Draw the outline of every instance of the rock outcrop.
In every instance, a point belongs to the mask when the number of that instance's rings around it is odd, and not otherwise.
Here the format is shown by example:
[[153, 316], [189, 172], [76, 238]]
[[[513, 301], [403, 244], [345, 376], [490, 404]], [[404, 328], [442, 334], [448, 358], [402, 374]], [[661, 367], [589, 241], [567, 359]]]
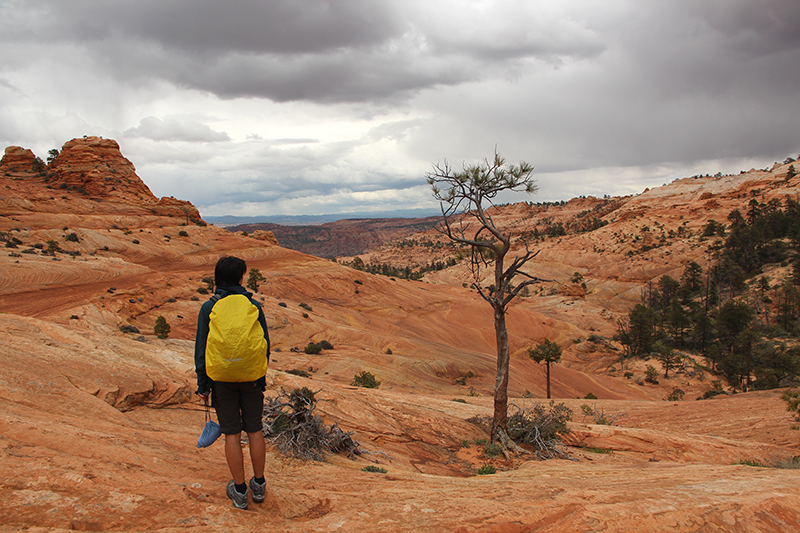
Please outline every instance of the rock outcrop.
[[118, 143], [114, 140], [100, 137], [85, 137], [71, 140], [64, 144], [60, 152], [48, 169], [51, 173], [48, 183], [56, 188], [81, 191], [90, 197], [110, 198], [114, 197], [131, 201], [137, 200], [143, 203], [154, 203], [158, 200], [136, 174], [134, 165], [126, 158], [122, 156]]
[[69, 140], [50, 164], [46, 165], [29, 150], [15, 146], [8, 147], [0, 164], [0, 182], [5, 185], [5, 192], [0, 203], [3, 213], [26, 212], [48, 212], [143, 214], [174, 217], [182, 217], [186, 220], [200, 221], [200, 213], [190, 202], [168, 197], [158, 199], [136, 173], [134, 165], [121, 154], [119, 145], [115, 140], [92, 136]]
[[16, 146], [10, 146], [5, 149], [4, 155], [0, 161], [0, 175], [10, 176], [12, 174], [24, 174], [37, 173], [43, 170], [41, 161], [37, 161], [35, 154], [31, 150]]

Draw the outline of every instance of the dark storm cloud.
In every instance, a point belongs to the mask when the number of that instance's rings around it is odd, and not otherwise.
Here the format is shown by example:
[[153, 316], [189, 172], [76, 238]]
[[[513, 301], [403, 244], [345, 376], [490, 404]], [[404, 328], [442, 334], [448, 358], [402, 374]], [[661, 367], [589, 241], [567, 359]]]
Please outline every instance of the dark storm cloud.
[[800, 89], [800, 1], [792, 0], [267, 0], [0, 0], [0, 137], [15, 145], [23, 139], [40, 139], [45, 153], [52, 143], [88, 133], [120, 137], [150, 186], [159, 194], [186, 197], [206, 206], [237, 210], [240, 203], [263, 202], [259, 209], [306, 212], [345, 210], [351, 205], [383, 205], [383, 195], [393, 195], [398, 205], [412, 196], [418, 204], [428, 197], [422, 177], [432, 161], [473, 162], [497, 149], [511, 161], [526, 159], [535, 165], [550, 200], [595, 191], [628, 194], [682, 175], [725, 170], [728, 162], [762, 161], [761, 166], [800, 151], [800, 121], [796, 102]]
[[299, 1], [263, 0], [234, 0], [222, 2], [217, 0], [138, 0], [134, 2], [97, 0], [29, 0], [30, 7], [35, 6], [48, 15], [41, 25], [53, 39], [100, 41], [119, 38], [156, 45], [166, 50], [183, 51], [189, 54], [213, 55], [237, 52], [291, 54], [318, 53], [342, 47], [367, 46], [381, 42], [398, 31], [390, 5], [368, 0], [307, 0]]
[[118, 79], [133, 80], [163, 79], [181, 87], [210, 91], [221, 98], [265, 97], [275, 101], [357, 102], [409, 95], [422, 89], [483, 79], [522, 60], [533, 58], [552, 63], [562, 56], [591, 57], [600, 51], [603, 45], [576, 25], [540, 21], [532, 28], [509, 12], [499, 27], [485, 28], [477, 34], [448, 27], [447, 10], [430, 17], [417, 16], [411, 3], [367, 0], [243, 1], [194, 0], [125, 2], [32, 0], [26, 8], [37, 9], [42, 16], [15, 31], [15, 38], [65, 42], [81, 45], [95, 61]]

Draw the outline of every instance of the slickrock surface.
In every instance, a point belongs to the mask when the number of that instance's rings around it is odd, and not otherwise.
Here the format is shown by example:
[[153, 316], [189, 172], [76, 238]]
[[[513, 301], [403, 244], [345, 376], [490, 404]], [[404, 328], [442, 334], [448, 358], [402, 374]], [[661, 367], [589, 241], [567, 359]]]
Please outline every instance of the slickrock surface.
[[[800, 435], [777, 390], [694, 400], [710, 387], [711, 376], [685, 371], [652, 386], [623, 378], [614, 342], [587, 339], [592, 332], [608, 332], [616, 315], [597, 303], [611, 290], [624, 302], [648, 272], [674, 267], [638, 268], [636, 276], [600, 275], [600, 259], [577, 254], [550, 269], [570, 273], [581, 260], [592, 273], [587, 293], [558, 291], [520, 300], [510, 312], [512, 405], [522, 407], [544, 400], [544, 368], [527, 358], [525, 349], [547, 337], [565, 345], [564, 361], [553, 367], [553, 397], [575, 411], [565, 450], [572, 460], [535, 461], [532, 457], [487, 458], [479, 441], [487, 432], [467, 419], [491, 414], [494, 376], [494, 334], [488, 305], [459, 282], [432, 284], [374, 276], [277, 246], [268, 236], [246, 237], [203, 224], [183, 202], [168, 200], [162, 207], [135, 184], [133, 166], [115, 157], [113, 143], [89, 138], [76, 141], [79, 153], [62, 172], [25, 169], [33, 154], [8, 149], [0, 170], [0, 229], [22, 242], [0, 254], [0, 531], [230, 531], [511, 532], [638, 531], [771, 532], [800, 531], [800, 470], [773, 468], [800, 454]], [[354, 436], [368, 453], [353, 460], [333, 455], [327, 463], [300, 461], [268, 451], [266, 502], [235, 511], [223, 492], [229, 478], [221, 440], [205, 450], [195, 447], [205, 416], [194, 396], [193, 343], [196, 316], [216, 260], [227, 253], [240, 256], [267, 277], [256, 296], [263, 303], [274, 347], [268, 378], [268, 394], [304, 385], [318, 392], [318, 413]], [[605, 214], [626, 219], [625, 212], [654, 213], [667, 197], [656, 189], [638, 197], [639, 208]], [[82, 186], [89, 194], [52, 184], [78, 177], [104, 158], [111, 164]], [[360, 370], [372, 371], [382, 382], [380, 389], [359, 389], [349, 384]], [[615, 417], [614, 426], [596, 425], [581, 414], [584, 403]], [[152, 336], [153, 323], [160, 314], [172, 325], [169, 339]], [[335, 347], [317, 355], [301, 353], [304, 345], [326, 339]], [[97, 179], [120, 174], [132, 180], [95, 191]], [[677, 385], [687, 392], [684, 402], [661, 400]], [[496, 475], [475, 475], [484, 463], [497, 467]], [[377, 463], [387, 474], [364, 472], [362, 467]], [[295, 369], [308, 371], [311, 379], [286, 373]], [[58, 249], [47, 255], [48, 241], [56, 241]], [[472, 371], [464, 386], [455, 383]], [[598, 400], [580, 399], [591, 391]]]

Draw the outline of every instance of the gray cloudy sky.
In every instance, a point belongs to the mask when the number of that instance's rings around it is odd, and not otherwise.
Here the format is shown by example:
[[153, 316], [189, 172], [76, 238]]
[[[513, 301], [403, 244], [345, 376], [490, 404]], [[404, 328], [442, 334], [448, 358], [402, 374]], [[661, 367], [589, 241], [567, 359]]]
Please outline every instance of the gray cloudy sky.
[[42, 157], [74, 136], [99, 135], [116, 139], [154, 194], [192, 200], [204, 216], [226, 215], [324, 214], [436, 207], [423, 176], [433, 162], [470, 163], [498, 151], [511, 162], [532, 162], [540, 190], [531, 200], [559, 200], [581, 195], [628, 194], [684, 176], [764, 167], [800, 152], [800, 3], [796, 0], [224, 0], [0, 0], [0, 144], [29, 147]]

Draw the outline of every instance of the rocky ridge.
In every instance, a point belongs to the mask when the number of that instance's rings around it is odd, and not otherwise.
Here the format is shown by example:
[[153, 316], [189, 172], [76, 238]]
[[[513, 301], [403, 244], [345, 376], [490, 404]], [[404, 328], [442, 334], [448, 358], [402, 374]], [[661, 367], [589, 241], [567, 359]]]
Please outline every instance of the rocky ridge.
[[289, 226], [265, 223], [245, 224], [227, 227], [228, 231], [252, 233], [256, 231], [270, 231], [282, 246], [322, 258], [334, 258], [340, 256], [351, 256], [360, 254], [380, 244], [420, 232], [433, 226], [440, 220], [436, 217], [413, 219], [400, 218], [384, 219], [348, 219], [311, 226]]

